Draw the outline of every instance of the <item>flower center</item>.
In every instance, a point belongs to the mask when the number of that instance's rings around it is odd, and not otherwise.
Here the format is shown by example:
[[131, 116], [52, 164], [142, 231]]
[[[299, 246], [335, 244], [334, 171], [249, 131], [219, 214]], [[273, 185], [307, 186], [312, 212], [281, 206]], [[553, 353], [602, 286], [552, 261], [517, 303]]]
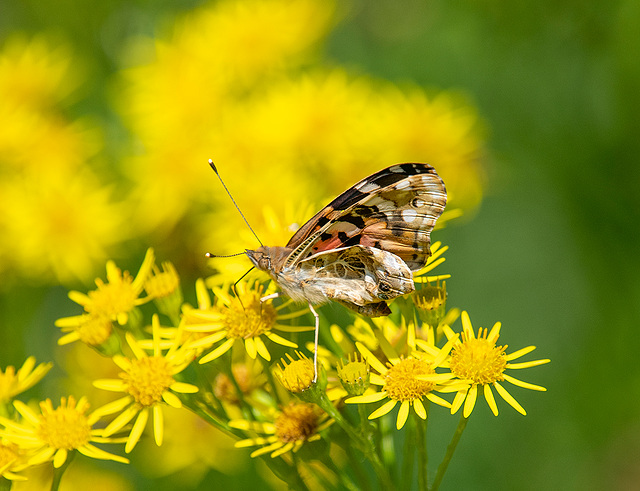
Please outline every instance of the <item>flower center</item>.
[[415, 375], [427, 375], [436, 373], [428, 362], [413, 358], [407, 358], [401, 360], [398, 364], [391, 366], [384, 376], [385, 384], [383, 389], [387, 392], [390, 399], [401, 401], [421, 399], [433, 390], [435, 384], [432, 382], [417, 380]]
[[63, 397], [60, 407], [54, 410], [44, 410], [37, 431], [39, 439], [47, 444], [50, 448], [71, 450], [79, 448], [85, 445], [90, 441], [91, 435], [91, 427], [84, 413], [89, 407], [88, 403], [76, 408], [76, 402], [71, 396], [68, 403]]
[[317, 426], [317, 422], [318, 418], [313, 405], [309, 404], [293, 404], [284, 408], [282, 414], [278, 416], [275, 422], [275, 434], [280, 441], [288, 443], [307, 439], [315, 433]]
[[147, 407], [161, 401], [163, 393], [174, 381], [168, 361], [163, 357], [149, 357], [131, 360], [131, 367], [127, 372], [120, 375], [128, 385], [127, 392], [142, 406]]
[[252, 295], [249, 301], [243, 300], [244, 309], [239, 302], [234, 302], [231, 306], [226, 309], [224, 323], [226, 329], [228, 338], [240, 338], [245, 339], [259, 336], [265, 332], [270, 331], [274, 325], [277, 315], [276, 309], [269, 303], [261, 303], [259, 298], [255, 295]]
[[135, 302], [137, 295], [132, 285], [133, 279], [129, 273], [125, 270], [124, 275], [118, 277], [118, 281], [112, 281], [106, 284], [101, 280], [97, 278], [96, 282], [98, 289], [88, 293], [91, 302], [85, 306], [85, 310], [89, 313], [106, 316], [114, 320], [121, 312], [130, 312], [135, 306]]
[[488, 384], [505, 379], [503, 375], [507, 362], [504, 351], [506, 347], [496, 347], [494, 342], [489, 341], [483, 337], [477, 338], [465, 339], [462, 343], [454, 347], [451, 353], [450, 366], [450, 371], [460, 378], [472, 380], [478, 384]]
[[76, 330], [80, 338], [80, 340], [89, 345], [94, 346], [100, 345], [108, 339], [112, 331], [112, 322], [108, 317], [91, 315], [87, 317], [86, 321], [79, 325]]

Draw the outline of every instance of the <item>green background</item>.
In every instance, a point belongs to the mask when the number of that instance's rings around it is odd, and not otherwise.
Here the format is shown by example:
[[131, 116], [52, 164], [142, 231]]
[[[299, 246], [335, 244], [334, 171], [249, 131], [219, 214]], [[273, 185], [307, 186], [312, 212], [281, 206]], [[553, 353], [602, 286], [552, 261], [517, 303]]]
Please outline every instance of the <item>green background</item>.
[[[640, 220], [640, 100], [640, 2], [633, 0], [601, 2], [567, 1], [512, 2], [493, 0], [446, 2], [353, 1], [325, 44], [326, 61], [401, 83], [413, 82], [426, 87], [461, 90], [476, 104], [486, 124], [488, 149], [485, 161], [488, 187], [483, 204], [474, 218], [440, 232], [437, 237], [450, 246], [446, 261], [453, 278], [448, 285], [451, 300], [469, 310], [475, 327], [503, 322], [502, 340], [514, 350], [536, 342], [535, 358], [551, 357], [552, 363], [522, 372], [522, 379], [548, 387], [546, 394], [514, 389], [513, 393], [529, 413], [525, 418], [502, 403], [500, 416], [495, 419], [482, 400], [468, 426], [441, 489], [634, 489], [640, 481], [640, 335], [640, 264], [637, 233]], [[130, 35], [154, 32], [156, 24], [197, 6], [199, 2], [98, 1], [9, 1], [0, 4], [0, 41], [13, 31], [64, 33], [80, 57], [90, 61], [90, 78], [85, 97], [73, 110], [113, 118], [107, 96], [107, 82], [116, 69], [115, 55]], [[66, 290], [41, 291], [25, 285], [3, 295], [0, 316], [2, 366], [20, 364], [26, 352], [48, 360], [58, 333], [51, 327], [55, 317], [70, 314], [51, 306], [65, 302]], [[242, 475], [228, 477], [212, 472], [199, 489], [216, 485], [242, 489], [258, 478], [251, 470]], [[450, 436], [453, 422], [433, 420], [430, 426], [434, 451]], [[129, 466], [117, 466], [117, 472], [129, 474], [140, 490], [150, 485]], [[165, 481], [157, 489], [171, 489], [175, 482]]]

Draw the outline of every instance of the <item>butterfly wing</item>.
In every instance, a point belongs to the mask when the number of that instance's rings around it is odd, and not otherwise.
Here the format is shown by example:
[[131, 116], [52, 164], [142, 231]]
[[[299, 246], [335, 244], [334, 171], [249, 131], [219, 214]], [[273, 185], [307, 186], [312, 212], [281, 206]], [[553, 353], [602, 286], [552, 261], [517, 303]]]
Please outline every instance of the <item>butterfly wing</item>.
[[418, 163], [403, 163], [386, 168], [362, 180], [336, 198], [297, 231], [286, 246], [294, 251], [286, 259], [285, 266], [290, 266], [317, 253], [337, 248], [358, 245], [375, 248], [390, 252], [401, 258], [412, 271], [422, 267], [430, 255], [430, 233], [446, 204], [446, 189], [442, 180], [431, 165]]

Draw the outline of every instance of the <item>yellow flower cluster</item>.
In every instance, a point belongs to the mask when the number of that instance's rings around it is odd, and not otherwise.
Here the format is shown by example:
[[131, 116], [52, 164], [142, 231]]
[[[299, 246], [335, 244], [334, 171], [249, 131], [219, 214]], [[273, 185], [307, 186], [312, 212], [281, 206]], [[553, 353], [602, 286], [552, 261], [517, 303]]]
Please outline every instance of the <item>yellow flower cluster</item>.
[[[0, 417], [0, 468], [7, 479], [23, 479], [22, 470], [47, 462], [60, 470], [75, 451], [92, 458], [129, 462], [126, 458], [100, 449], [95, 443], [125, 443], [124, 452], [131, 453], [149, 426], [159, 447], [165, 440], [165, 411], [170, 407], [179, 410], [189, 409], [215, 428], [237, 439], [236, 447], [259, 447], [250, 455], [280, 457], [298, 474], [296, 453], [324, 438], [327, 444], [334, 442], [327, 429], [334, 424], [340, 427], [352, 447], [370, 460], [381, 483], [389, 478], [373, 443], [381, 437], [381, 429], [364, 423], [393, 414], [398, 431], [404, 428], [413, 411], [419, 420], [428, 420], [430, 403], [449, 408], [452, 414], [462, 407], [464, 423], [471, 415], [480, 389], [493, 413], [499, 414], [492, 388], [522, 415], [527, 413], [503, 385], [505, 381], [522, 388], [540, 391], [545, 388], [515, 379], [508, 371], [542, 365], [550, 360], [512, 363], [535, 348], [531, 346], [509, 354], [498, 342], [501, 324], [474, 333], [468, 313], [462, 312], [462, 334], [456, 333], [449, 325], [459, 317], [458, 310], [446, 310], [445, 274], [432, 275], [444, 261], [447, 248], [436, 242], [429, 262], [416, 278], [416, 292], [392, 302], [389, 317], [370, 319], [352, 313], [330, 328], [318, 348], [320, 370], [297, 346], [309, 339], [310, 314], [287, 299], [273, 297], [274, 283], [257, 274], [232, 284], [220, 274], [195, 283], [196, 306], [184, 302], [177, 270], [170, 262], [157, 266], [153, 250], [148, 250], [136, 276], [107, 261], [107, 281], [96, 279], [96, 289], [85, 293], [71, 291], [68, 296], [83, 308], [82, 314], [57, 321], [64, 334], [59, 343], [83, 342], [113, 361], [119, 370], [118, 377], [93, 379], [96, 388], [123, 395], [90, 412], [87, 398], [63, 398], [57, 408], [49, 399], [40, 402], [40, 413], [14, 398], [42, 378], [51, 364], [36, 365], [31, 357], [19, 371], [10, 366], [0, 376], [0, 393], [6, 416]], [[359, 408], [361, 426], [354, 427], [346, 413], [356, 404]], [[320, 309], [320, 325], [326, 325], [332, 309]], [[146, 321], [149, 309], [141, 306], [152, 302], [157, 311]], [[452, 402], [435, 393], [455, 393]], [[367, 405], [384, 402], [370, 412]], [[314, 342], [305, 345], [313, 353]]]
[[[195, 10], [182, 18], [162, 37], [131, 40], [122, 60], [127, 67], [114, 74], [114, 107], [136, 144], [123, 146], [104, 137], [114, 131], [100, 129], [97, 118], [69, 118], [84, 81], [82, 64], [58, 38], [15, 36], [6, 40], [0, 56], [0, 174], [0, 271], [41, 281], [70, 283], [89, 280], [106, 258], [111, 257], [125, 240], [144, 238], [145, 244], [167, 238], [179, 225], [182, 238], [172, 255], [194, 256], [216, 244], [216, 253], [235, 252], [253, 244], [253, 238], [237, 234], [238, 224], [206, 163], [212, 157], [261, 237], [268, 235], [269, 217], [263, 217], [264, 203], [277, 203], [276, 215], [284, 217], [287, 206], [303, 219], [306, 205], [316, 205], [341, 191], [343, 185], [396, 162], [411, 161], [436, 163], [449, 188], [450, 210], [473, 209], [482, 196], [482, 126], [474, 108], [455, 92], [428, 93], [418, 86], [400, 86], [326, 63], [322, 59], [322, 43], [338, 19], [336, 2], [320, 0], [224, 0]], [[107, 155], [123, 155], [115, 170]]]
[[87, 119], [70, 119], [64, 114], [80, 81], [82, 69], [65, 44], [43, 37], [28, 38], [16, 36], [9, 38], [0, 52], [0, 118], [3, 122], [0, 132], [0, 271], [5, 279], [14, 276], [25, 276], [40, 282], [70, 282], [78, 279], [89, 280], [97, 263], [102, 263], [126, 234], [124, 227], [122, 210], [113, 197], [112, 190], [87, 163], [96, 160], [103, 146], [101, 132], [95, 123]]

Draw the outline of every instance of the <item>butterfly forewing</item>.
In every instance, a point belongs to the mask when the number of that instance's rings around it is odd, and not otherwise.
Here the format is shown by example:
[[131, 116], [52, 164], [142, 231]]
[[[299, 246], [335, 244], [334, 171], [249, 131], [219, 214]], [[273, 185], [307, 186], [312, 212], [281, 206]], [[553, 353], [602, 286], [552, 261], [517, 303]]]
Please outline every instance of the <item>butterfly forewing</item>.
[[340, 195], [305, 224], [289, 241], [287, 248], [293, 249], [285, 263], [288, 267], [314, 254], [340, 247], [359, 245], [376, 248], [393, 253], [402, 259], [412, 271], [423, 266], [430, 254], [430, 233], [446, 205], [446, 190], [442, 180], [430, 165], [415, 163], [406, 163], [392, 166], [364, 179]]

